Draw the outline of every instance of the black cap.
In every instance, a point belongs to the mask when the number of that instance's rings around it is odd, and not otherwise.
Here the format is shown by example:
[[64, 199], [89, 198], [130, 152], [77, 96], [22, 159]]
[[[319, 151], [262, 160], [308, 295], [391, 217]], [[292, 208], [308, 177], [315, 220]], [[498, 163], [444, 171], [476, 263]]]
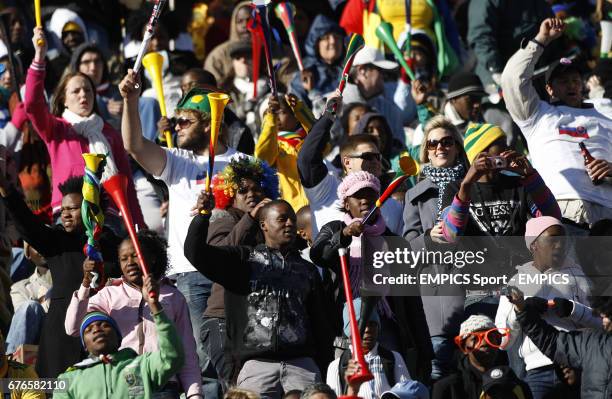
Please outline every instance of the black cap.
[[485, 96], [487, 95], [480, 79], [476, 74], [467, 72], [459, 73], [452, 76], [449, 82], [448, 89], [447, 98], [450, 99], [462, 96], [467, 94], [474, 95]]
[[549, 83], [555, 78], [559, 76], [567, 73], [574, 72], [580, 74], [578, 67], [573, 63], [571, 59], [567, 58], [563, 58], [551, 64], [545, 74], [545, 82]]
[[498, 366], [492, 368], [485, 372], [482, 378], [482, 389], [484, 394], [494, 387], [498, 387], [510, 390], [511, 391], [515, 386], [520, 385], [519, 380], [515, 373], [510, 367], [506, 366]]
[[245, 54], [249, 56], [251, 56], [252, 52], [252, 47], [250, 42], [248, 41], [233, 41], [228, 47], [228, 52], [231, 58], [241, 54]]

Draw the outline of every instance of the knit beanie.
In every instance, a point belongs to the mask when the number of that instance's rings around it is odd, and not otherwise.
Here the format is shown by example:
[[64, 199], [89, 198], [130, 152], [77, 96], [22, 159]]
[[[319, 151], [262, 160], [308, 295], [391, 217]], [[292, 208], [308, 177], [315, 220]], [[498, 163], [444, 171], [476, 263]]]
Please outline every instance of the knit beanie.
[[363, 171], [351, 172], [346, 176], [344, 178], [338, 187], [337, 192], [338, 198], [343, 202], [345, 198], [354, 194], [358, 191], [364, 188], [371, 188], [378, 194], [380, 194], [380, 183], [378, 178], [369, 172]]
[[466, 131], [464, 139], [464, 147], [469, 162], [472, 163], [476, 156], [500, 138], [506, 137], [506, 135], [502, 129], [498, 126], [486, 123], [470, 123]]
[[468, 334], [477, 331], [488, 330], [496, 327], [492, 319], [487, 316], [483, 315], [471, 315], [468, 319], [463, 322], [460, 327], [460, 332], [459, 334], [462, 339], [466, 338]]
[[80, 327], [80, 332], [81, 342], [84, 348], [86, 348], [84, 341], [84, 333], [86, 328], [92, 323], [96, 321], [104, 321], [109, 323], [114, 329], [120, 343], [122, 339], [122, 335], [114, 319], [107, 314], [99, 311], [95, 311], [89, 313], [84, 317]]

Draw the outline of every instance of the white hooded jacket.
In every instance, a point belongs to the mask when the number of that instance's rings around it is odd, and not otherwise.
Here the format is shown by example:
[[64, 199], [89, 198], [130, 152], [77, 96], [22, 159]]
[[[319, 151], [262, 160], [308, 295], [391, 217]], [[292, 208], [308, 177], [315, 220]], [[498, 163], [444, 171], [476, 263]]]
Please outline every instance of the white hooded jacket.
[[[524, 293], [525, 297], [537, 296], [546, 299], [553, 299], [557, 297], [565, 298], [574, 302], [573, 310], [569, 317], [563, 318], [558, 317], [554, 310], [549, 310], [543, 315], [543, 319], [559, 330], [569, 331], [587, 327], [597, 328], [601, 326], [601, 319], [593, 315], [592, 310], [589, 306], [590, 282], [579, 265], [564, 265], [558, 269], [551, 269], [541, 272], [534, 266], [532, 261], [516, 267], [517, 272], [510, 281], [508, 285], [516, 286]], [[527, 371], [533, 369], [553, 364], [551, 360], [539, 351], [537, 347], [522, 331], [513, 306], [505, 296], [501, 296], [494, 324], [499, 328], [510, 328], [510, 339], [506, 350], [516, 344], [520, 345], [519, 355], [525, 362]], [[541, 284], [526, 281], [526, 276], [539, 276], [547, 280]]]

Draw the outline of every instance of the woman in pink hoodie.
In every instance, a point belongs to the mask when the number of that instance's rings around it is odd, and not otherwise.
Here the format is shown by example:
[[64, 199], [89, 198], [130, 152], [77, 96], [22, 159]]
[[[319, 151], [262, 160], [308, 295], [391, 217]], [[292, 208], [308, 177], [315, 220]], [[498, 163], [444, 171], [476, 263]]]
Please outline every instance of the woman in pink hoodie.
[[[120, 245], [118, 249], [122, 278], [114, 281], [90, 297], [90, 285], [93, 262], [86, 259], [83, 266], [84, 274], [82, 285], [75, 291], [66, 313], [65, 330], [68, 335], [78, 336], [81, 322], [86, 314], [93, 311], [101, 311], [107, 313], [116, 321], [122, 336], [121, 348], [130, 347], [139, 354], [158, 351], [158, 345], [156, 327], [149, 310], [146, 298], [142, 297], [141, 290], [143, 278], [140, 265], [132, 241], [128, 237]], [[149, 272], [160, 281], [159, 301], [168, 316], [174, 323], [184, 345], [186, 358], [184, 368], [166, 386], [163, 391], [169, 395], [164, 397], [178, 398], [180, 392], [185, 392], [187, 398], [202, 398], [200, 370], [186, 299], [169, 280], [163, 277], [168, 265], [168, 260], [165, 241], [152, 231], [142, 230], [137, 235]]]
[[26, 115], [46, 145], [50, 156], [52, 172], [52, 195], [51, 204], [55, 214], [59, 211], [62, 197], [58, 187], [60, 183], [73, 176], [82, 176], [84, 172], [84, 161], [81, 154], [90, 152], [107, 154], [107, 160], [102, 180], [118, 173], [128, 177], [128, 203], [134, 222], [141, 226], [145, 226], [141, 210], [137, 198], [127, 154], [123, 147], [121, 135], [101, 118], [97, 110], [94, 85], [90, 78], [80, 72], [67, 74], [59, 83], [54, 94], [50, 111], [45, 99], [44, 85], [45, 75], [46, 38], [41, 28], [35, 28], [33, 40], [35, 51], [35, 55], [26, 77], [26, 90], [24, 104]]

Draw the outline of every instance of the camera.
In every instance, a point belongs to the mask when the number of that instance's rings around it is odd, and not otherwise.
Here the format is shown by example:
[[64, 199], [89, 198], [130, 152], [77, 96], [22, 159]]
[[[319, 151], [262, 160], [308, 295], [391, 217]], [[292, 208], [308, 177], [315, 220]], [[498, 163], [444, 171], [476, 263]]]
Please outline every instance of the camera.
[[501, 169], [505, 168], [509, 165], [508, 164], [506, 159], [500, 156], [495, 156], [491, 157], [487, 157], [487, 160], [491, 168], [496, 169]]

